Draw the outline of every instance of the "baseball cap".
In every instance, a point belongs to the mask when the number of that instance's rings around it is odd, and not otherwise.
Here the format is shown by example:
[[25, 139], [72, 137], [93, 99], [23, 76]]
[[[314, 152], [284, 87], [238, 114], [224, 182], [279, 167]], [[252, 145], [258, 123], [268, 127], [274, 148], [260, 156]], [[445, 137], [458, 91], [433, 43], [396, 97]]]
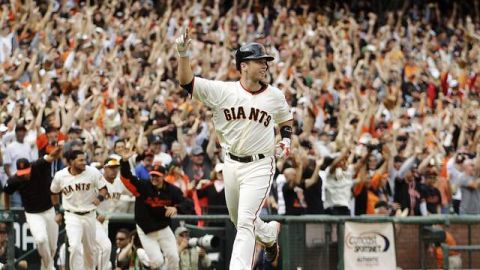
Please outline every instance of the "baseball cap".
[[104, 167], [116, 167], [120, 166], [120, 164], [118, 160], [114, 158], [107, 158], [104, 163]]
[[21, 158], [17, 160], [16, 165], [17, 169], [16, 174], [17, 176], [21, 176], [30, 174], [31, 170], [31, 165], [28, 159], [24, 158]]
[[200, 155], [204, 153], [203, 149], [201, 149], [203, 148], [199, 146], [195, 146], [194, 148], [193, 146], [192, 153], [191, 151], [192, 155]]
[[166, 174], [166, 170], [165, 167], [164, 167], [160, 165], [156, 166], [148, 173], [151, 175], [164, 176]]
[[186, 227], [180, 226], [181, 227], [177, 227], [175, 230], [175, 236], [177, 237], [181, 235], [183, 233], [188, 232], [188, 229]]

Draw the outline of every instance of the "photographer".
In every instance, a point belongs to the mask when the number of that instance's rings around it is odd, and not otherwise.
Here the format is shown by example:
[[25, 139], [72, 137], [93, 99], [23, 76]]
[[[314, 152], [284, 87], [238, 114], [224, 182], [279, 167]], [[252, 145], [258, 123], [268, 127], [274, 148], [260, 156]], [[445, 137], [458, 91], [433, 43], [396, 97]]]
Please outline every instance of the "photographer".
[[115, 262], [116, 267], [115, 270], [121, 270], [136, 269], [140, 270], [145, 269], [150, 269], [151, 262], [142, 245], [139, 239], [137, 231], [135, 230], [131, 232], [127, 235], [128, 231], [124, 229], [122, 229], [117, 232], [116, 238], [118, 249], [117, 248], [116, 264]]
[[198, 246], [193, 246], [189, 245], [189, 233], [187, 228], [183, 227], [178, 227], [175, 231], [179, 253], [180, 261], [180, 270], [197, 270], [209, 269], [211, 262], [207, 255], [206, 257], [206, 252], [205, 248]]

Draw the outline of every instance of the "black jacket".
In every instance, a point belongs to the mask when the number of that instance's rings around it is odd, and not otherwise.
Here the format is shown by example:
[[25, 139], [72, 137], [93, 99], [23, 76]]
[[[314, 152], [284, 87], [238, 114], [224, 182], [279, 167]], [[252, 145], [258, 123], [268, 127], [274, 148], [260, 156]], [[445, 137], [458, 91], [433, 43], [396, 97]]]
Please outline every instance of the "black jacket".
[[52, 208], [50, 185], [52, 180], [51, 171], [51, 163], [47, 162], [44, 158], [40, 158], [31, 164], [30, 180], [26, 180], [25, 178], [15, 175], [9, 178], [3, 190], [8, 194], [12, 194], [16, 191], [19, 191], [25, 211], [28, 213], [40, 213]]
[[129, 162], [121, 160], [121, 180], [128, 190], [136, 197], [135, 204], [135, 221], [140, 228], [147, 234], [164, 228], [170, 225], [171, 219], [165, 216], [166, 211], [165, 206], [173, 206], [178, 207], [185, 202], [182, 192], [179, 188], [164, 181], [163, 187], [159, 189], [152, 185], [150, 181], [140, 180], [131, 174]]

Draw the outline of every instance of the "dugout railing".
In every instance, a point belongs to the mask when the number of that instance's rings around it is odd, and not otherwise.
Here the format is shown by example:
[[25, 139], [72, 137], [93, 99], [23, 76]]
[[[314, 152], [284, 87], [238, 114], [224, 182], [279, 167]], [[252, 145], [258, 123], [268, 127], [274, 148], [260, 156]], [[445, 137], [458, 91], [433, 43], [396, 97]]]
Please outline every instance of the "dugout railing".
[[[318, 215], [307, 215], [303, 216], [262, 216], [263, 220], [279, 220], [283, 225], [280, 234], [281, 258], [282, 269], [317, 269], [320, 264], [322, 269], [344, 269], [343, 253], [344, 225], [346, 221], [352, 221], [366, 223], [391, 222], [404, 226], [413, 226], [413, 230], [417, 231], [418, 236], [417, 240], [418, 250], [415, 258], [411, 258], [417, 269], [435, 268], [431, 267], [433, 259], [426, 254], [426, 245], [429, 239], [423, 235], [422, 227], [437, 224], [444, 224], [448, 226], [467, 226], [462, 232], [467, 240], [457, 246], [442, 246], [445, 251], [452, 250], [460, 250], [468, 253], [462, 268], [480, 268], [479, 262], [472, 259], [472, 251], [479, 251], [480, 216], [467, 216], [445, 215], [422, 217], [399, 217], [365, 216], [354, 217]], [[190, 228], [198, 233], [209, 233], [213, 232], [224, 239], [222, 247], [223, 259], [217, 269], [228, 269], [229, 258], [235, 235], [235, 230], [227, 215], [212, 215], [198, 216], [182, 215], [174, 218], [174, 222], [186, 222]], [[14, 215], [9, 211], [5, 211], [0, 215], [2, 222], [7, 223], [9, 239], [14, 239], [15, 235], [13, 229]], [[110, 224], [119, 223], [134, 223], [133, 214], [113, 214], [110, 219]], [[8, 269], [14, 269], [14, 241], [8, 241]], [[198, 221], [211, 222], [225, 222], [225, 226], [212, 228], [195, 226]], [[412, 249], [416, 246], [412, 242]]]

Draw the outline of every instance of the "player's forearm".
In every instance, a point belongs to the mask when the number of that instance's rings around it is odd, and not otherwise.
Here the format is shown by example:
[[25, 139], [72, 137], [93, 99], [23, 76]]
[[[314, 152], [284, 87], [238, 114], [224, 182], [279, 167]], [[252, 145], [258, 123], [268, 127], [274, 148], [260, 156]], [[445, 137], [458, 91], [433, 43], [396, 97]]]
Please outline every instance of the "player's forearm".
[[189, 57], [179, 57], [178, 72], [178, 78], [180, 85], [185, 85], [190, 83], [193, 79], [193, 73], [190, 64]]
[[59, 195], [57, 194], [51, 194], [51, 201], [53, 206], [59, 205], [60, 201]]

